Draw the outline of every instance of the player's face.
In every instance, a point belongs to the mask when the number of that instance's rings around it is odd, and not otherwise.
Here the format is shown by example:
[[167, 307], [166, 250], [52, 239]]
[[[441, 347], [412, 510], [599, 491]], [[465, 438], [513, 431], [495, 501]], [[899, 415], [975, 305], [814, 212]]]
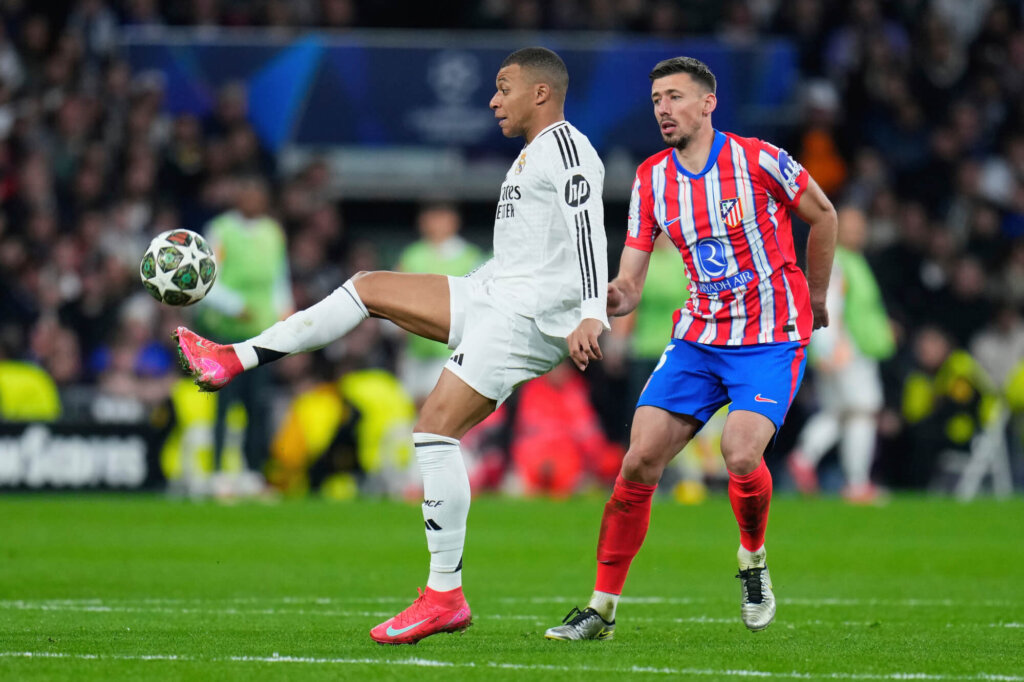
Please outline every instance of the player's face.
[[652, 84], [652, 100], [654, 111], [664, 142], [670, 146], [683, 150], [710, 117], [716, 103], [716, 96], [686, 73], [678, 73], [656, 79]]
[[494, 112], [504, 135], [510, 138], [524, 136], [528, 128], [529, 120], [533, 113], [534, 85], [526, 76], [520, 65], [514, 64], [500, 69], [496, 78], [496, 92], [490, 102], [490, 107]]

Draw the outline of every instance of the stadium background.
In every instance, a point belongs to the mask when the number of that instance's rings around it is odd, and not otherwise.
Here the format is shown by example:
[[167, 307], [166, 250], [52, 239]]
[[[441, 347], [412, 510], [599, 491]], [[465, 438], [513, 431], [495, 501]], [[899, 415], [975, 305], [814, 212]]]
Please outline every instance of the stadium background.
[[[208, 458], [210, 397], [187, 393], [174, 362], [168, 333], [192, 313], [156, 305], [138, 285], [137, 263], [150, 237], [174, 226], [198, 230], [230, 205], [232, 176], [258, 172], [275, 187], [274, 212], [287, 230], [296, 306], [311, 304], [357, 270], [392, 267], [402, 248], [414, 240], [417, 209], [427, 200], [456, 202], [466, 238], [487, 249], [499, 180], [520, 147], [500, 137], [486, 108], [493, 73], [504, 54], [528, 43], [550, 46], [565, 56], [573, 79], [566, 114], [598, 146], [606, 165], [607, 226], [613, 272], [623, 232], [626, 196], [635, 164], [661, 147], [647, 104], [647, 70], [660, 58], [686, 53], [705, 59], [721, 78], [716, 127], [779, 142], [807, 167], [837, 205], [854, 204], [868, 212], [872, 231], [868, 251], [897, 332], [898, 353], [883, 365], [886, 393], [875, 478], [887, 486], [951, 490], [976, 440], [992, 423], [1020, 481], [1021, 430], [995, 416], [1024, 409], [1024, 13], [1016, 2], [937, 0], [650, 2], [491, 0], [434, 4], [345, 1], [57, 2], [42, 6], [7, 0], [0, 9], [0, 487], [151, 487], [181, 476], [183, 451]], [[275, 431], [284, 421], [291, 400], [318, 384], [370, 370], [394, 371], [404, 340], [384, 325], [369, 322], [360, 334], [305, 359], [290, 359], [273, 367]], [[372, 478], [393, 459], [398, 470], [409, 452], [383, 434], [410, 417], [384, 412], [374, 427], [355, 432], [341, 470], [363, 470], [335, 478], [331, 495], [403, 488]], [[609, 446], [624, 440], [632, 406], [628, 378], [614, 361], [590, 370], [582, 380]], [[476, 436], [477, 484], [499, 487], [515, 444], [515, 427], [498, 423]], [[811, 375], [770, 460], [784, 487], [782, 460], [815, 400]], [[949, 343], [937, 357], [916, 340], [937, 333]]]

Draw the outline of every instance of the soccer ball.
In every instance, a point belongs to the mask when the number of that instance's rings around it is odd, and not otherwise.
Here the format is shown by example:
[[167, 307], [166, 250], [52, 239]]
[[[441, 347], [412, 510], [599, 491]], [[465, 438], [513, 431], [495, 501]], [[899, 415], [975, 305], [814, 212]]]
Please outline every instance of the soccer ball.
[[208, 293], [215, 281], [217, 268], [213, 252], [203, 237], [195, 232], [185, 229], [176, 229], [161, 233], [151, 241], [140, 264], [140, 276], [145, 289], [158, 301], [174, 306], [187, 306], [198, 302]]

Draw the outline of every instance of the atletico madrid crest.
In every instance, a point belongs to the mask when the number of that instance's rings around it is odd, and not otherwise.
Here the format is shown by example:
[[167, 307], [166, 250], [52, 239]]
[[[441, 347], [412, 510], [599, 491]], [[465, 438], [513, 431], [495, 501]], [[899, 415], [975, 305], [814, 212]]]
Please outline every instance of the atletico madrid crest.
[[743, 214], [742, 205], [738, 197], [737, 198], [724, 199], [720, 203], [720, 211], [723, 220], [728, 227], [735, 228], [739, 227], [742, 223], [743, 219]]

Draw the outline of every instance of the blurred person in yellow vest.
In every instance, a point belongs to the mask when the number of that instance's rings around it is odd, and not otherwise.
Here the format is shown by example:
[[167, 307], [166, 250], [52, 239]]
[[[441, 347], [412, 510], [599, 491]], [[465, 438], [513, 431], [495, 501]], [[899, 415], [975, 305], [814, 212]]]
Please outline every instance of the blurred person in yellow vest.
[[359, 494], [403, 495], [416, 476], [409, 470], [413, 452], [412, 429], [415, 417], [415, 405], [398, 380], [386, 370], [362, 369], [346, 373], [336, 381], [313, 385], [304, 390], [292, 400], [272, 442], [272, 459], [269, 469], [270, 482], [287, 493], [299, 493], [309, 490], [319, 491], [323, 496], [335, 499], [347, 499]]
[[967, 451], [973, 437], [990, 421], [999, 405], [999, 395], [993, 383], [979, 363], [965, 350], [954, 348], [947, 334], [936, 327], [927, 326], [919, 330], [914, 341], [914, 357], [916, 364], [904, 381], [901, 412], [907, 425], [910, 449], [905, 478], [910, 485], [920, 488], [935, 482], [941, 453], [950, 450]]
[[170, 493], [198, 497], [231, 497], [243, 493], [259, 493], [262, 489], [261, 480], [252, 475], [244, 475], [245, 465], [240, 445], [247, 419], [246, 412], [241, 404], [236, 404], [228, 410], [225, 416], [226, 435], [218, 472], [214, 466], [213, 427], [218, 410], [219, 396], [199, 393], [188, 378], [181, 378], [171, 386], [167, 401], [153, 410], [150, 416], [150, 424], [165, 435], [160, 454], [161, 469], [167, 481]]
[[[198, 305], [196, 328], [205, 336], [222, 344], [244, 340], [292, 313], [293, 303], [285, 232], [270, 212], [270, 190], [265, 180], [257, 175], [236, 177], [234, 184], [234, 208], [214, 218], [205, 228], [205, 236], [216, 254], [218, 266], [217, 282], [205, 300]], [[261, 475], [268, 456], [271, 424], [270, 397], [272, 376], [266, 372], [253, 372], [219, 392], [213, 438], [214, 469], [220, 469], [221, 457], [225, 446], [227, 413], [235, 403], [242, 404], [248, 417], [244, 435], [243, 450], [248, 468]]]
[[42, 368], [32, 363], [5, 359], [0, 355], [0, 422], [56, 421], [61, 415], [61, 403], [56, 384], [50, 375]]

